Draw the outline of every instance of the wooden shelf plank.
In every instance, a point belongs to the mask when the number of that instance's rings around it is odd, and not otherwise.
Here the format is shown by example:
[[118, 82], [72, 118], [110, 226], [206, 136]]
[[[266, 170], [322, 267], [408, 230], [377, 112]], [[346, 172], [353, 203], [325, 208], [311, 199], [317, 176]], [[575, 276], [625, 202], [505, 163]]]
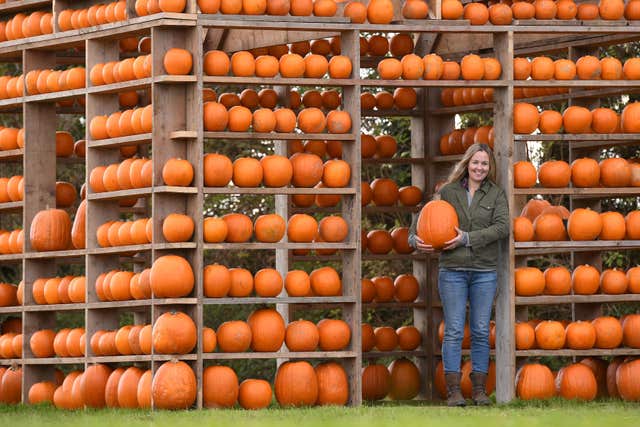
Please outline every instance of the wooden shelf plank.
[[509, 81], [499, 80], [400, 80], [362, 79], [357, 82], [364, 87], [415, 87], [413, 88], [425, 87], [483, 87], [481, 88], [490, 87], [496, 88], [508, 86]]
[[621, 294], [617, 295], [601, 294], [596, 294], [592, 295], [563, 295], [559, 296], [549, 295], [531, 296], [533, 297], [515, 296], [515, 305], [539, 305], [581, 303], [615, 303], [636, 302], [640, 302], [640, 294]]
[[596, 198], [631, 197], [635, 197], [640, 196], [640, 187], [633, 187], [587, 188], [568, 187], [558, 188], [517, 188], [513, 189], [513, 195], [559, 195], [582, 196], [590, 196]]
[[640, 355], [640, 349], [626, 348], [617, 348], [613, 349], [599, 349], [577, 350], [568, 349], [552, 350], [543, 350], [539, 349], [527, 350], [516, 350], [516, 357], [533, 357], [556, 356], [572, 357], [575, 356], [581, 357], [582, 356], [624, 356], [631, 355], [635, 356]]
[[392, 357], [394, 358], [409, 357], [427, 357], [427, 352], [419, 350], [411, 351], [403, 351], [399, 350], [397, 351], [388, 351], [382, 352], [378, 351], [364, 352], [362, 353], [362, 357], [368, 359], [372, 359]]
[[393, 109], [389, 110], [361, 110], [361, 117], [422, 117], [422, 110], [416, 109], [402, 110]]
[[323, 351], [311, 352], [296, 352], [283, 351], [279, 352], [264, 352], [242, 353], [203, 353], [202, 357], [205, 360], [227, 360], [250, 359], [331, 359], [352, 358], [356, 357], [356, 353], [352, 351], [341, 351], [327, 352]]
[[281, 133], [235, 132], [204, 132], [204, 139], [231, 140], [241, 139], [260, 140], [316, 140], [349, 141], [355, 140], [355, 134], [342, 134], [320, 133]]
[[42, 94], [28, 95], [21, 98], [23, 102], [54, 102], [68, 98], [76, 97], [80, 96], [84, 96], [86, 92], [85, 88], [80, 88], [82, 89], [77, 89], [61, 91], [46, 93]]
[[515, 255], [535, 255], [555, 253], [580, 252], [589, 252], [615, 250], [635, 250], [640, 249], [640, 240], [623, 240], [619, 241], [555, 241], [533, 242], [514, 242]]
[[84, 249], [79, 250], [54, 251], [36, 252], [29, 252], [24, 254], [24, 259], [37, 259], [60, 258], [65, 258], [82, 257], [86, 254]]
[[0, 307], [0, 314], [7, 314], [20, 313], [24, 311], [23, 306], [3, 306], [5, 307]]
[[10, 13], [42, 8], [52, 5], [52, 0], [23, 0], [19, 1], [8, 1], [4, 3], [0, 4], [0, 14], [6, 14]]
[[16, 202], [10, 202], [0, 203], [0, 212], [6, 213], [15, 212], [21, 212], [24, 205], [24, 201], [18, 201]]
[[363, 210], [365, 214], [390, 213], [416, 213], [420, 211], [420, 208], [413, 206], [364, 206]]
[[[429, 254], [422, 254], [418, 253], [410, 254], [397, 254], [393, 253], [384, 255], [377, 255], [368, 253], [361, 256], [361, 261], [390, 261], [394, 260], [413, 261], [425, 261], [429, 258]], [[319, 261], [321, 262], [342, 261], [342, 255], [318, 255], [316, 254], [312, 256], [308, 255], [303, 256], [293, 255], [291, 260], [294, 262]]]
[[132, 311], [129, 309], [142, 308], [140, 309], [150, 310], [152, 305], [194, 305], [198, 303], [198, 298], [186, 297], [184, 298], [156, 298], [141, 300], [111, 301], [91, 302], [86, 304], [86, 308], [94, 310], [111, 309], [117, 309], [121, 311]]
[[152, 133], [146, 133], [144, 134], [134, 135], [122, 137], [87, 141], [87, 148], [101, 148], [105, 149], [112, 148], [117, 148], [122, 146], [131, 145], [138, 145], [147, 144], [152, 142]]
[[199, 136], [197, 131], [189, 131], [185, 130], [183, 131], [175, 131], [171, 132], [170, 137], [170, 139], [175, 140], [182, 140], [195, 139]]
[[4, 161], [22, 159], [22, 158], [24, 154], [24, 148], [18, 148], [20, 149], [8, 150], [0, 151], [0, 161]]
[[144, 188], [140, 188], [125, 190], [114, 191], [97, 193], [91, 193], [87, 194], [87, 199], [90, 201], [106, 201], [117, 200], [122, 198], [137, 197], [147, 197], [151, 196], [152, 190], [151, 186]]
[[505, 82], [516, 87], [542, 87], [546, 88], [551, 87], [589, 88], [593, 87], [606, 88], [638, 88], [640, 85], [640, 81], [636, 80], [514, 80]]
[[421, 164], [425, 162], [425, 158], [402, 158], [396, 157], [398, 158], [366, 158], [361, 160], [361, 164], [371, 164], [375, 165], [386, 164]]
[[355, 188], [318, 188], [312, 187], [308, 188], [288, 187], [255, 187], [251, 188], [243, 187], [204, 187], [204, 194], [268, 194], [272, 195], [285, 194], [289, 194], [293, 195], [298, 194], [321, 194], [354, 195], [356, 192]]
[[[301, 23], [300, 17], [286, 15], [282, 16], [258, 15], [248, 15], [226, 14], [216, 13], [218, 14], [198, 14], [199, 21], [208, 23], [201, 25], [219, 27], [225, 27], [228, 21], [245, 21], [249, 23], [254, 23], [255, 28], [261, 28], [263, 25], [272, 24], [280, 22], [285, 23]], [[303, 17], [308, 30], [314, 30], [318, 27], [324, 27], [330, 24], [343, 24], [350, 23], [349, 18], [337, 17], [322, 17], [312, 15]], [[322, 24], [317, 26], [313, 24]]]
[[459, 155], [449, 155], [435, 156], [431, 158], [431, 161], [435, 163], [453, 163], [457, 162], [462, 159], [463, 155], [461, 154]]
[[156, 187], [149, 187], [115, 191], [98, 193], [91, 193], [87, 195], [88, 200], [97, 201], [106, 201], [134, 197], [150, 197], [152, 193], [173, 194], [197, 194], [198, 190], [196, 187], [161, 186]]
[[386, 25], [362, 24], [344, 24], [334, 18], [330, 18], [321, 26], [315, 26], [305, 21], [280, 21], [253, 19], [248, 21], [245, 16], [221, 15], [198, 15], [198, 24], [207, 27], [218, 27], [222, 26], [231, 29], [269, 29], [336, 32], [354, 29], [363, 32], [386, 32], [431, 33], [483, 33], [506, 32], [511, 31], [517, 33], [547, 33], [551, 32], [564, 33], [619, 33], [640, 32], [640, 26], [634, 21], [570, 21], [570, 23], [560, 20], [534, 20], [520, 21], [519, 26], [515, 20], [513, 25], [470, 25], [468, 21], [458, 20], [437, 20], [433, 19], [419, 20], [400, 20]]
[[640, 197], [640, 187], [607, 187], [603, 188], [599, 187], [585, 188], [570, 187], [556, 188], [513, 188], [513, 195], [527, 195], [531, 196], [538, 195], [562, 195], [573, 196], [580, 199], [595, 198], [593, 199], [606, 198], [633, 197]]
[[312, 242], [306, 243], [295, 243], [283, 242], [273, 243], [251, 242], [245, 243], [206, 243], [202, 246], [204, 250], [270, 250], [285, 249], [289, 250], [298, 249], [331, 249], [352, 250], [356, 249], [356, 243], [316, 243]]
[[114, 254], [143, 252], [152, 250], [152, 248], [156, 250], [170, 250], [193, 249], [197, 247], [197, 244], [193, 242], [182, 242], [180, 243], [159, 243], [153, 244], [131, 245], [100, 248], [91, 248], [86, 250], [87, 255], [110, 255]]
[[353, 86], [359, 79], [343, 79], [321, 78], [288, 78], [276, 77], [272, 78], [252, 77], [220, 76], [210, 76], [204, 75], [202, 81], [206, 84], [242, 85], [245, 86], [259, 86], [264, 85], [277, 86], [335, 86], [339, 87], [346, 86]]
[[640, 138], [640, 134], [634, 134], [630, 133], [628, 134], [546, 134], [524, 135], [513, 135], [514, 141], [574, 141], [578, 142], [583, 141], [592, 141], [615, 142], [622, 141], [637, 142]]
[[159, 75], [154, 77], [154, 82], [160, 84], [170, 84], [189, 83], [193, 83], [197, 82], [197, 77], [194, 75]]
[[24, 312], [46, 312], [53, 311], [51, 312], [66, 311], [81, 311], [85, 309], [85, 303], [70, 303], [68, 304], [58, 304], [36, 305], [27, 305], [23, 306]]
[[397, 309], [420, 308], [426, 308], [427, 306], [426, 302], [422, 301], [410, 302], [402, 302], [395, 301], [391, 302], [380, 302], [362, 303], [363, 309]]
[[356, 298], [352, 296], [322, 297], [284, 297], [257, 297], [235, 298], [231, 297], [217, 298], [203, 298], [202, 303], [206, 305], [235, 305], [258, 304], [320, 304], [324, 303], [337, 304], [352, 304], [356, 302]]
[[151, 86], [153, 79], [152, 77], [145, 78], [114, 83], [95, 86], [91, 86], [85, 89], [87, 94], [112, 94], [124, 91], [129, 91], [145, 89]]

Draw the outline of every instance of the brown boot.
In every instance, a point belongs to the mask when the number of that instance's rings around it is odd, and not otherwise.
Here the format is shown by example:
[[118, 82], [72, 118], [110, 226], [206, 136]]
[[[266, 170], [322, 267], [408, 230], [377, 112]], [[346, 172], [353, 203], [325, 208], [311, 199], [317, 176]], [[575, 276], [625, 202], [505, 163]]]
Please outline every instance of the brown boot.
[[465, 406], [466, 402], [464, 398], [461, 393], [460, 386], [461, 373], [445, 373], [445, 378], [447, 390], [447, 405], [451, 407], [460, 406]]
[[471, 372], [470, 378], [472, 385], [472, 398], [475, 404], [482, 406], [490, 405], [492, 402], [486, 394], [485, 390], [486, 382], [487, 375], [485, 373], [475, 372]]

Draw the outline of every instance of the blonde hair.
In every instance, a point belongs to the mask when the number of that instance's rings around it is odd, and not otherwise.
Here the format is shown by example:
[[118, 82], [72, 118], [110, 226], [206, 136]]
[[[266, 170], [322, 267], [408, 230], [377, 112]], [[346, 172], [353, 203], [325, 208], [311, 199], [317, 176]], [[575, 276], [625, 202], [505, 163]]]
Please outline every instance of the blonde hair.
[[471, 159], [475, 154], [482, 151], [487, 153], [489, 158], [489, 171], [487, 177], [491, 182], [496, 183], [496, 164], [492, 149], [486, 144], [472, 144], [465, 152], [462, 159], [456, 164], [447, 179], [445, 184], [456, 182], [460, 180], [468, 175], [468, 166]]

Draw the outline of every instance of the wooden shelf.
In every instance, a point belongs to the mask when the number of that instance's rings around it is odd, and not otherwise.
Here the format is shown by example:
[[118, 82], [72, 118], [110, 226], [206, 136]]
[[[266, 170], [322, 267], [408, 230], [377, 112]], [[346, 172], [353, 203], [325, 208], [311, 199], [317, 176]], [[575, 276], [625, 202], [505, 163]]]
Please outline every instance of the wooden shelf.
[[52, 0], [22, 0], [18, 1], [8, 1], [4, 3], [0, 4], [0, 14], [6, 14], [14, 12], [19, 12], [23, 11], [48, 7], [52, 6]]
[[84, 257], [85, 253], [85, 249], [81, 249], [77, 250], [54, 251], [34, 252], [29, 252], [22, 255], [25, 259], [39, 259], [62, 258], [67, 258]]
[[640, 240], [622, 240], [618, 241], [555, 241], [533, 242], [514, 242], [515, 256], [528, 255], [538, 255], [556, 253], [581, 252], [609, 251], [618, 250], [635, 250], [640, 249]]
[[602, 88], [638, 88], [640, 85], [640, 81], [636, 80], [557, 80], [517, 80], [507, 81], [507, 84], [516, 87], [542, 87], [546, 88], [550, 87], [585, 88], [597, 87]]
[[634, 134], [630, 133], [626, 134], [622, 133], [620, 134], [546, 134], [524, 135], [513, 135], [514, 141], [566, 141], [564, 142], [574, 141], [578, 142], [585, 141], [599, 141], [608, 143], [613, 142], [636, 142], [640, 140], [640, 134]]
[[547, 33], [551, 32], [572, 34], [591, 33], [619, 33], [640, 32], [640, 26], [634, 21], [592, 21], [534, 20], [514, 21], [512, 25], [471, 25], [467, 20], [437, 20], [433, 19], [419, 20], [402, 20], [386, 25], [344, 23], [336, 18], [329, 18], [320, 25], [315, 26], [312, 22], [308, 22], [301, 20], [285, 20], [279, 21], [268, 19], [264, 16], [256, 17], [264, 19], [246, 19], [245, 15], [201, 15], [197, 17], [199, 25], [206, 27], [223, 27], [231, 29], [288, 30], [337, 32], [354, 29], [362, 32], [383, 33], [396, 33], [400, 32], [417, 33], [492, 33], [504, 32], [525, 33]]
[[86, 250], [87, 255], [105, 255], [122, 254], [149, 251], [153, 249], [158, 250], [170, 250], [193, 249], [197, 247], [197, 244], [193, 242], [183, 242], [179, 243], [158, 243], [152, 244], [130, 245], [101, 248], [91, 248]]
[[[397, 254], [393, 253], [384, 255], [377, 255], [368, 253], [361, 256], [361, 261], [380, 261], [403, 260], [409, 260], [424, 261], [429, 258], [429, 254]], [[301, 256], [293, 254], [292, 259], [294, 262], [317, 261], [326, 262], [343, 260], [341, 255], [318, 255], [316, 254], [312, 256], [308, 255]]]
[[68, 304], [57, 304], [35, 305], [27, 305], [23, 306], [23, 312], [47, 312], [51, 311], [55, 312], [64, 311], [76, 311], [85, 309], [85, 303], [70, 303]]
[[568, 349], [550, 350], [533, 349], [531, 350], [516, 350], [516, 357], [534, 357], [557, 356], [571, 357], [594, 356], [635, 356], [640, 355], [640, 349], [624, 348], [616, 348], [614, 349], [599, 349], [577, 350]]
[[206, 243], [202, 246], [204, 250], [268, 250], [285, 249], [289, 250], [300, 249], [325, 249], [348, 250], [356, 250], [356, 243], [324, 243], [326, 242], [316, 243], [312, 242], [306, 243], [299, 243], [281, 242], [273, 243], [251, 242], [246, 243]]
[[8, 150], [0, 151], [0, 161], [17, 160], [22, 158], [24, 154], [24, 148], [18, 148], [20, 149]]
[[395, 301], [391, 302], [380, 302], [362, 303], [362, 309], [397, 309], [420, 308], [426, 308], [427, 306], [426, 302], [422, 302], [418, 301], [414, 302], [402, 302]]
[[21, 313], [25, 310], [23, 310], [23, 306], [17, 305], [19, 306], [8, 306], [0, 307], [0, 314], [8, 314]]
[[241, 353], [203, 353], [202, 356], [204, 360], [219, 360], [272, 359], [337, 359], [354, 358], [356, 357], [356, 353], [352, 351], [331, 351], [327, 352], [323, 351], [309, 352], [296, 352], [283, 351], [279, 352], [263, 352]]
[[558, 296], [552, 295], [544, 295], [527, 297], [523, 296], [515, 296], [515, 305], [539, 305], [581, 303], [615, 303], [636, 302], [640, 302], [640, 294], [621, 294], [617, 295], [605, 294], [594, 294], [592, 295], [562, 295]]
[[23, 210], [24, 202], [22, 201], [19, 201], [15, 202], [10, 202], [0, 203], [0, 212], [7, 213], [15, 212], [19, 212]]
[[175, 358], [181, 360], [197, 360], [197, 354], [170, 355], [155, 354], [153, 355], [129, 355], [107, 356], [68, 357], [36, 358], [29, 358], [21, 359], [21, 363], [27, 365], [47, 365], [70, 364], [101, 363], [132, 363], [158, 361], [167, 361]]
[[308, 78], [288, 78], [276, 77], [272, 78], [254, 77], [220, 76], [210, 76], [204, 75], [202, 81], [206, 84], [235, 85], [250, 86], [261, 86], [265, 85], [274, 86], [335, 86], [339, 87], [348, 86], [353, 86], [362, 80], [356, 79]]
[[433, 163], [453, 163], [457, 162], [461, 160], [463, 156], [464, 155], [461, 154], [457, 155], [447, 155], [435, 156], [430, 159]]
[[[86, 304], [87, 309], [99, 310], [104, 309], [117, 309], [121, 311], [133, 311], [129, 309], [139, 308], [146, 309], [150, 309], [152, 305], [158, 306], [159, 305], [194, 305], [198, 303], [198, 299], [191, 297], [186, 297], [182, 298], [155, 298], [143, 300], [108, 301], [100, 302], [91, 302]], [[136, 312], [141, 310], [132, 310]]]
[[88, 200], [97, 201], [107, 201], [133, 197], [150, 197], [152, 193], [171, 194], [197, 194], [199, 190], [195, 187], [163, 186], [158, 186], [156, 187], [149, 187], [115, 191], [98, 193], [89, 193], [87, 196]]
[[420, 208], [416, 206], [364, 206], [362, 210], [364, 214], [391, 213], [416, 213], [420, 211]]
[[493, 87], [507, 87], [510, 82], [502, 80], [399, 80], [401, 79], [393, 80], [362, 79], [357, 82], [363, 87], [411, 87], [415, 88], [426, 87], [480, 87], [484, 88]]
[[214, 298], [203, 298], [202, 303], [206, 305], [235, 305], [258, 304], [321, 304], [326, 303], [337, 304], [351, 304], [356, 303], [356, 297], [350, 296], [322, 297], [291, 297], [283, 296], [281, 297], [254, 297], [236, 298], [232, 297]]
[[248, 140], [302, 140], [349, 141], [354, 141], [356, 136], [353, 134], [310, 133], [278, 133], [274, 132], [270, 133], [246, 132], [204, 132], [204, 139], [229, 140], [235, 140], [239, 139]]
[[91, 86], [85, 89], [87, 94], [92, 94], [96, 95], [101, 94], [111, 94], [118, 93], [124, 91], [131, 91], [145, 89], [150, 87], [154, 79], [150, 77], [147, 78], [139, 79], [109, 84], [100, 85], [96, 86]]
[[427, 352], [418, 350], [412, 351], [405, 351], [400, 350], [396, 351], [388, 351], [382, 352], [378, 351], [362, 352], [362, 358], [369, 359], [387, 358], [391, 357], [393, 358], [414, 357], [427, 357]]
[[269, 195], [286, 194], [290, 195], [301, 194], [319, 194], [342, 195], [352, 195], [356, 194], [356, 189], [348, 187], [340, 188], [319, 188], [311, 187], [307, 188], [297, 187], [255, 187], [251, 188], [243, 187], [204, 187], [203, 192], [205, 194], [262, 194]]
[[123, 137], [102, 139], [100, 140], [93, 140], [87, 141], [87, 148], [100, 148], [104, 149], [113, 148], [118, 148], [122, 146], [131, 145], [137, 145], [148, 144], [152, 142], [152, 133], [144, 133], [146, 134], [132, 135]]
[[512, 191], [514, 195], [561, 195], [578, 196], [598, 198], [631, 197], [635, 197], [640, 196], [640, 187], [615, 187], [580, 188], [574, 187], [552, 188], [516, 188]]
[[421, 117], [423, 113], [422, 111], [417, 109], [402, 110], [394, 109], [389, 110], [361, 110], [361, 117]]
[[396, 157], [392, 158], [365, 158], [361, 159], [361, 164], [367, 165], [368, 164], [376, 165], [385, 164], [423, 164], [426, 160], [423, 158], [405, 158]]

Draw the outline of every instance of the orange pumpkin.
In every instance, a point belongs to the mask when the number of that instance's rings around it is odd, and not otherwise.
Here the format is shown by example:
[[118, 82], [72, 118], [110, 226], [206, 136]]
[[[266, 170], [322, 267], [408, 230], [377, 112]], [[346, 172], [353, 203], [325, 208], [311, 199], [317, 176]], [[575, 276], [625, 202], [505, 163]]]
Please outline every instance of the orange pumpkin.
[[425, 243], [430, 244], [436, 249], [443, 249], [444, 243], [454, 238], [457, 234], [455, 228], [459, 227], [459, 223], [456, 211], [449, 203], [441, 200], [435, 200], [427, 203], [422, 209], [419, 215], [417, 225], [417, 234]]
[[315, 404], [318, 398], [318, 380], [314, 369], [307, 361], [300, 361], [298, 362], [286, 362], [279, 367], [276, 374], [274, 387], [276, 398], [280, 405], [284, 407], [294, 406], [309, 406]]
[[179, 361], [174, 359], [161, 365], [158, 369], [153, 377], [152, 386], [152, 398], [155, 407], [161, 409], [186, 409], [192, 406], [196, 399], [197, 389], [196, 378], [194, 372], [185, 362]]
[[594, 240], [598, 237], [602, 230], [602, 219], [598, 213], [589, 209], [577, 208], [571, 212], [567, 225], [567, 231], [571, 240], [578, 240], [582, 241], [589, 240]]
[[530, 296], [541, 295], [545, 288], [545, 275], [538, 269], [534, 267], [520, 267], [515, 270], [515, 291], [517, 296]]

